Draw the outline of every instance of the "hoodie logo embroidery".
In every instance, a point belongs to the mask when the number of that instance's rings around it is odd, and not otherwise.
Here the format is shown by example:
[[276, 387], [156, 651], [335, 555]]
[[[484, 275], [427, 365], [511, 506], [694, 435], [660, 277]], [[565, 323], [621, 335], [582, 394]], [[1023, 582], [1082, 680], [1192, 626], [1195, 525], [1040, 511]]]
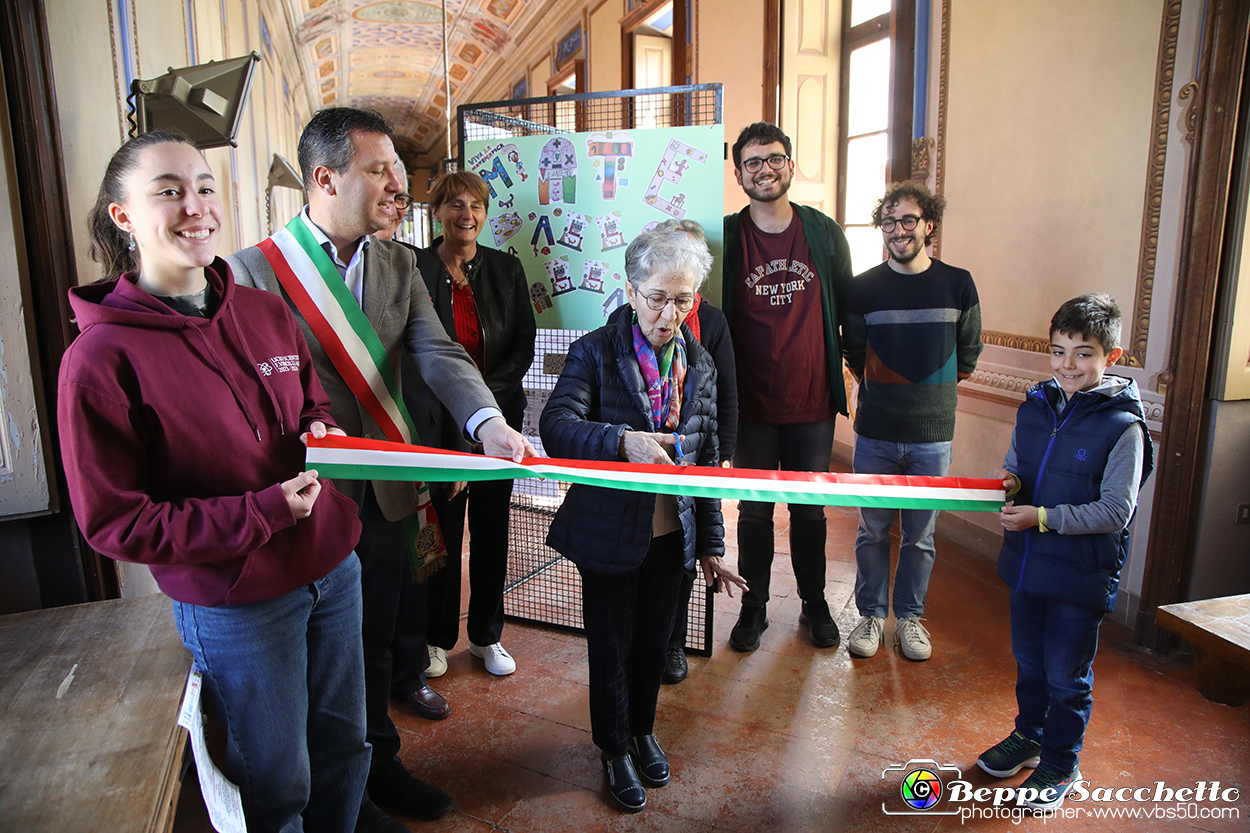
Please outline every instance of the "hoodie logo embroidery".
[[1082, 462], [1086, 462], [1088, 459], [1087, 449], [1081, 448], [1076, 451], [1074, 457], [1075, 459]]
[[265, 376], [269, 376], [274, 373], [297, 372], [299, 369], [299, 355], [285, 355], [283, 356], [273, 356], [267, 361], [262, 362], [257, 365], [258, 371]]

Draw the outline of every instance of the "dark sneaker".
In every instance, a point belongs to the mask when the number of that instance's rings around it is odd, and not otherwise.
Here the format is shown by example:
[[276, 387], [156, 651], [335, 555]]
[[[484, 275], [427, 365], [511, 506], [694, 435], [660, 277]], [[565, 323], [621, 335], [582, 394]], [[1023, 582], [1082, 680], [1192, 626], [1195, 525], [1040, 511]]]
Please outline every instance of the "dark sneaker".
[[1075, 783], [1082, 779], [1079, 770], [1074, 768], [1071, 772], [1065, 773], [1048, 765], [1039, 765], [1034, 771], [1020, 786], [1020, 790], [1030, 789], [1037, 791], [1037, 797], [1033, 799], [1026, 798], [1023, 803], [1037, 812], [1052, 812], [1061, 807], [1067, 794]]
[[980, 755], [976, 764], [989, 775], [999, 778], [1014, 776], [1021, 768], [1036, 768], [1039, 763], [1040, 744], [1025, 737], [1017, 731], [1013, 731], [1008, 737]]
[[768, 628], [769, 624], [766, 614], [766, 609], [762, 607], [748, 607], [744, 606], [741, 610], [739, 618], [730, 635], [730, 647], [739, 652], [748, 652], [756, 650], [760, 645], [762, 632]]
[[670, 685], [677, 684], [683, 681], [688, 676], [688, 667], [683, 647], [677, 646], [669, 646], [666, 650], [666, 660], [662, 678], [662, 683]]
[[840, 642], [839, 630], [830, 613], [827, 602], [823, 600], [817, 602], [804, 603], [799, 618], [800, 625], [806, 625], [810, 630], [811, 641], [817, 647], [823, 648], [835, 646]]

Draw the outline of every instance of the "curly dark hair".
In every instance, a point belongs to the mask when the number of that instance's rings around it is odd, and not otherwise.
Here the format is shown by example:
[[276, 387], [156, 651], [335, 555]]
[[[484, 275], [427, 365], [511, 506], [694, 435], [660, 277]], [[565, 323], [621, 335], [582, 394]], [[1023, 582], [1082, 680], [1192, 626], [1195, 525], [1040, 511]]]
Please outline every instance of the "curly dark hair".
[[1120, 346], [1122, 323], [1120, 308], [1113, 297], [1104, 293], [1088, 293], [1071, 299], [1062, 304], [1052, 318], [1050, 328], [1052, 336], [1056, 332], [1071, 336], [1079, 335], [1087, 341], [1096, 340], [1102, 345], [1104, 352], [1109, 354]]
[[316, 167], [324, 166], [340, 174], [346, 170], [354, 158], [356, 151], [351, 139], [351, 132], [381, 133], [393, 138], [394, 128], [390, 121], [374, 110], [345, 107], [334, 107], [321, 110], [314, 114], [304, 129], [298, 143], [298, 160], [305, 189], [313, 188], [313, 173]]
[[792, 156], [792, 147], [790, 138], [777, 126], [766, 122], [757, 122], [743, 128], [732, 148], [732, 155], [735, 168], [741, 165], [741, 153], [744, 147], [750, 144], [761, 144], [765, 145], [777, 142], [782, 144], [787, 156]]
[[875, 203], [871, 216], [871, 223], [874, 228], [879, 228], [882, 222], [884, 213], [893, 210], [903, 199], [910, 199], [916, 202], [921, 211], [922, 219], [932, 221], [934, 230], [926, 236], [924, 243], [927, 246], [931, 244], [941, 221], [946, 204], [945, 198], [939, 195], [935, 195], [921, 182], [914, 180], [891, 183], [885, 195]]

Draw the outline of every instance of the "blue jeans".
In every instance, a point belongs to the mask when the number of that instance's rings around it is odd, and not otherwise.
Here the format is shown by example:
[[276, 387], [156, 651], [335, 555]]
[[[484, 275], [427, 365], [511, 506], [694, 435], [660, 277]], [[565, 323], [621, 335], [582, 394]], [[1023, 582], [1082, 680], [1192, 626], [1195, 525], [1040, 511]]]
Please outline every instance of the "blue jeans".
[[[890, 531], [896, 513], [901, 512], [901, 541], [894, 583], [893, 610], [897, 618], [913, 618], [922, 616], [935, 554], [933, 535], [938, 512], [926, 510], [899, 510], [862, 507], [856, 543], [857, 571], [855, 597], [860, 616], [886, 618], [889, 611]], [[948, 474], [951, 458], [951, 442], [921, 443], [898, 443], [857, 436], [853, 460], [853, 471], [858, 474], [944, 476]]]
[[287, 833], [318, 831], [341, 833], [355, 828], [371, 757], [365, 738], [364, 691], [361, 621], [360, 562], [352, 553], [336, 568], [321, 580], [277, 598], [252, 604], [207, 607], [173, 601], [176, 626], [203, 677], [203, 693], [226, 731], [227, 745], [223, 773], [240, 788], [248, 830]]
[[[750, 469], [817, 472], [828, 472], [834, 435], [834, 417], [821, 422], [794, 424], [771, 424], [740, 422], [734, 467]], [[774, 558], [774, 503], [745, 501], [739, 502], [739, 572], [750, 588], [743, 595], [743, 608], [762, 608], [769, 600], [771, 569]], [[826, 555], [825, 550], [827, 525], [823, 505], [790, 504], [790, 557], [801, 599], [806, 603], [817, 603], [825, 600]]]
[[1092, 707], [1093, 663], [1097, 648], [1099, 627], [1104, 613], [1013, 590], [1010, 597], [1010, 616], [1013, 652], [1018, 668], [1016, 691], [1019, 712], [1015, 727], [1024, 736], [1042, 744], [1041, 763], [1066, 773], [1076, 769]]

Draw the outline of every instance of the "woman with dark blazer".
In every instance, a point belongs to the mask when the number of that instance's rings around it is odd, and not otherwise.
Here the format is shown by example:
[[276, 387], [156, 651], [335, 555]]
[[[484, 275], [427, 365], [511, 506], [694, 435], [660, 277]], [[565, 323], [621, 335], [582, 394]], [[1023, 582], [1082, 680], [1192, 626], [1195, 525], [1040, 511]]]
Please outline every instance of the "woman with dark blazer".
[[[524, 270], [518, 258], [476, 242], [486, 226], [489, 192], [484, 180], [472, 172], [454, 172], [439, 176], [430, 187], [430, 212], [441, 223], [444, 234], [418, 254], [418, 264], [439, 317], [449, 335], [461, 344], [475, 361], [508, 425], [520, 431], [526, 399], [521, 380], [533, 361], [536, 327]], [[438, 677], [447, 671], [447, 652], [455, 646], [459, 633], [462, 543], [466, 508], [470, 533], [470, 596], [467, 625], [470, 653], [484, 660], [486, 671], [501, 676], [515, 672], [516, 663], [500, 642], [504, 623], [503, 592], [507, 569], [508, 525], [512, 480], [442, 485], [430, 489], [448, 553], [448, 564], [427, 579], [429, 664], [426, 677]], [[432, 393], [417, 386], [420, 415], [414, 413], [424, 442], [453, 450], [476, 451]]]
[[[723, 563], [723, 525], [719, 500], [618, 490], [574, 484], [550, 525], [547, 544], [577, 565], [583, 584], [583, 622], [587, 639], [592, 733], [612, 796], [622, 808], [635, 813], [647, 805], [643, 781], [656, 788], [670, 782], [669, 763], [653, 732], [666, 648], [676, 614], [683, 573], [700, 563], [708, 585], [745, 587], [745, 582]], [[690, 463], [712, 467], [717, 462], [716, 371], [710, 356], [682, 324], [712, 263], [705, 243], [680, 229], [656, 229], [640, 234], [626, 250], [626, 296], [632, 312], [575, 341], [539, 423], [545, 450], [554, 457], [656, 464]]]

